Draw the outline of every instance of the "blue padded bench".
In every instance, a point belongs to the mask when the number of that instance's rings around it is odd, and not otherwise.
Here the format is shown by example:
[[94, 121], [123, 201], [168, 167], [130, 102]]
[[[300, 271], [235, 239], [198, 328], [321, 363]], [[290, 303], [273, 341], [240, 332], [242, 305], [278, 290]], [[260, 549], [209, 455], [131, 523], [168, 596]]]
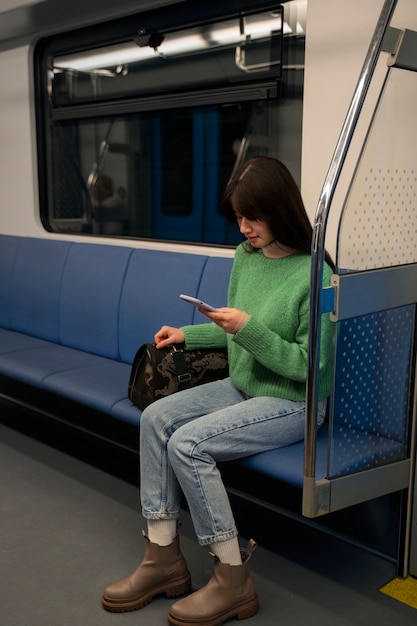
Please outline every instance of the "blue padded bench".
[[[174, 326], [204, 322], [205, 318], [193, 307], [181, 301], [177, 296], [184, 291], [222, 307], [226, 302], [227, 287], [232, 260], [227, 258], [116, 246], [1, 235], [0, 240], [0, 393], [2, 397], [22, 402], [39, 410], [44, 400], [47, 413], [101, 435], [105, 423], [105, 437], [117, 441], [119, 428], [130, 426], [128, 448], [137, 449], [137, 438], [130, 433], [140, 423], [140, 411], [130, 403], [127, 393], [131, 364], [136, 351], [141, 344], [152, 340], [155, 330], [165, 323]], [[404, 433], [398, 432], [389, 417], [383, 420], [382, 435], [378, 411], [365, 403], [358, 413], [345, 410], [345, 379], [343, 375], [335, 381], [333, 439], [330, 470], [335, 473], [354, 471], [365, 464], [401, 452]], [[239, 460], [234, 467], [297, 487], [302, 487], [304, 444], [300, 443]], [[328, 427], [324, 426], [318, 437], [318, 478], [324, 478], [328, 471]], [[343, 360], [351, 349], [349, 342], [353, 326], [349, 323], [339, 329], [338, 358]], [[394, 353], [389, 353], [387, 358], [397, 358], [397, 353], [410, 350], [410, 330], [400, 330], [394, 343]], [[373, 342], [381, 342], [388, 322], [375, 317], [368, 332]], [[399, 405], [406, 403], [406, 390], [399, 383], [396, 401]], [[376, 348], [373, 344], [369, 351], [373, 360]], [[355, 367], [357, 378], [361, 375], [359, 362]], [[363, 320], [355, 320], [354, 325], [363, 324]], [[86, 421], [90, 411], [93, 417]]]
[[128, 401], [127, 388], [132, 360], [139, 345], [152, 340], [155, 331], [165, 322], [173, 325], [190, 324], [199, 319], [204, 320], [195, 308], [181, 301], [177, 296], [184, 290], [222, 305], [225, 301], [232, 259], [106, 245], [88, 244], [42, 239], [0, 236], [0, 375], [77, 402], [123, 421], [138, 425], [141, 412]]

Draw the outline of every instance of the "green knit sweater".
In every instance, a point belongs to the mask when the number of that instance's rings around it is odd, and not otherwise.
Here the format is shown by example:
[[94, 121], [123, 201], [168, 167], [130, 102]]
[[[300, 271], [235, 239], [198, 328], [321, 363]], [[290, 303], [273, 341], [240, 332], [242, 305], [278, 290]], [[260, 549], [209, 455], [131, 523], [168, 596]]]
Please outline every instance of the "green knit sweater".
[[[228, 306], [250, 313], [249, 321], [234, 335], [225, 332], [213, 323], [186, 326], [182, 328], [185, 334], [187, 349], [227, 346], [231, 379], [235, 386], [249, 396], [267, 396], [280, 397], [296, 401], [305, 400], [306, 388], [310, 280], [311, 256], [301, 251], [280, 259], [266, 258], [261, 249], [254, 253], [247, 253], [242, 244], [237, 248], [229, 285]], [[322, 317], [319, 398], [324, 400], [329, 394], [331, 377], [332, 325], [327, 314]], [[325, 264], [323, 284], [328, 286], [332, 270]]]

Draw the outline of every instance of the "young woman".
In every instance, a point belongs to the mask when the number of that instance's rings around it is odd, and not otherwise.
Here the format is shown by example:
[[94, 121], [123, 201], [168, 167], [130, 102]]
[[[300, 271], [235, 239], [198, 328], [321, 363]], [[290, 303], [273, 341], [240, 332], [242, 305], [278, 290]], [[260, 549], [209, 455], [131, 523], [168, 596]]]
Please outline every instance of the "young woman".
[[[237, 224], [246, 241], [238, 246], [229, 285], [228, 306], [213, 312], [203, 311], [211, 323], [179, 328], [164, 326], [154, 335], [157, 348], [184, 342], [187, 348], [228, 346], [230, 378], [183, 391], [153, 403], [142, 413], [140, 425], [141, 497], [143, 515], [147, 521], [146, 549], [143, 561], [131, 576], [108, 587], [102, 598], [103, 607], [111, 611], [127, 611], [141, 608], [158, 594], [165, 593], [169, 598], [187, 592], [190, 586], [190, 574], [179, 547], [178, 527], [181, 490], [187, 499], [198, 542], [209, 547], [214, 559], [214, 574], [206, 586], [173, 604], [167, 617], [171, 625], [220, 626], [231, 617], [242, 619], [253, 616], [258, 611], [258, 601], [248, 564], [256, 543], [251, 539], [245, 551], [240, 549], [233, 514], [216, 462], [236, 459], [300, 441], [304, 437], [310, 278], [312, 229], [298, 188], [288, 169], [277, 159], [257, 157], [244, 164], [235, 172], [226, 189], [222, 204], [224, 215]], [[324, 421], [327, 397], [330, 389], [332, 332], [329, 319], [326, 315], [322, 322], [319, 407], [317, 418], [319, 426]], [[332, 261], [327, 257], [324, 272], [324, 282], [329, 285]]]

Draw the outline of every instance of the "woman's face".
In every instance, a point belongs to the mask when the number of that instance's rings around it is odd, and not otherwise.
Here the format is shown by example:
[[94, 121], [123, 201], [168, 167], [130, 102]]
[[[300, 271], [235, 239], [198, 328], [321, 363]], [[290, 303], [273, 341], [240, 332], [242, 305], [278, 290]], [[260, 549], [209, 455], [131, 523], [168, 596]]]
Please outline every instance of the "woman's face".
[[281, 245], [274, 237], [267, 223], [262, 220], [255, 220], [249, 219], [241, 215], [234, 199], [232, 197], [231, 201], [232, 207], [236, 216], [238, 226], [240, 231], [254, 248], [262, 249], [265, 256], [271, 258], [280, 258], [292, 253], [294, 250]]
[[249, 219], [243, 216], [240, 212], [236, 201], [232, 196], [231, 200], [231, 204], [236, 217], [237, 223], [240, 231], [255, 248], [260, 248], [264, 246], [264, 242], [266, 241], [270, 243], [273, 237], [268, 226], [264, 221]]
[[254, 248], [261, 248], [265, 251], [272, 243], [274, 238], [270, 229], [266, 222], [261, 220], [251, 220], [241, 215], [234, 199], [232, 197], [231, 202], [237, 221], [238, 226], [240, 231]]
[[273, 238], [272, 234], [268, 226], [264, 221], [254, 220], [250, 220], [244, 216], [237, 215], [237, 220], [240, 231], [254, 248], [264, 248], [270, 245]]

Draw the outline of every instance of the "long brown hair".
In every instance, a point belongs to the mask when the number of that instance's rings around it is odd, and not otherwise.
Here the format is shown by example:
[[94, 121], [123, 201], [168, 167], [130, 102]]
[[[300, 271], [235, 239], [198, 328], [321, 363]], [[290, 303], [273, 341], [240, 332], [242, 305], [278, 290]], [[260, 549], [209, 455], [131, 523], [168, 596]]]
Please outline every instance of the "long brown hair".
[[[232, 223], [236, 224], [237, 220], [232, 204], [232, 198], [238, 208], [240, 215], [250, 220], [264, 221], [268, 226], [275, 241], [287, 247], [311, 253], [312, 234], [313, 230], [304, 205], [299, 188], [288, 168], [280, 161], [271, 157], [258, 156], [253, 158], [239, 167], [234, 173], [227, 186], [222, 199], [221, 210], [224, 216]], [[334, 268], [332, 259], [326, 251], [326, 260], [329, 265]], [[247, 241], [246, 246], [248, 251], [256, 251]]]

